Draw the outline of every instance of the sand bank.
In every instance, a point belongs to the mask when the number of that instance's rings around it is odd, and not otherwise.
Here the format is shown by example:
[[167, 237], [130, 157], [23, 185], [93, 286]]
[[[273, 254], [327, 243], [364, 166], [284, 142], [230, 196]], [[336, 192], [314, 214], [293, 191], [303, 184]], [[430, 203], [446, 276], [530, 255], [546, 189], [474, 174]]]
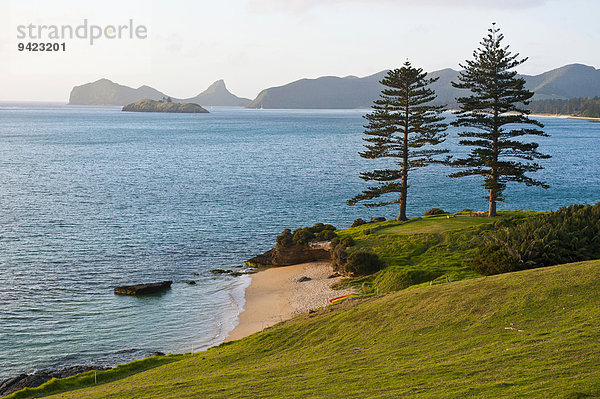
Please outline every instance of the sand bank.
[[[304, 313], [327, 304], [329, 299], [352, 292], [352, 290], [333, 290], [328, 287], [340, 278], [327, 278], [333, 273], [332, 266], [327, 262], [314, 262], [290, 266], [265, 269], [252, 275], [252, 281], [245, 294], [246, 303], [243, 310], [239, 316], [239, 323], [224, 341], [236, 340], [252, 334], [277, 323], [291, 318], [298, 314]], [[307, 277], [312, 280], [301, 282], [297, 281], [302, 277]]]
[[600, 118], [586, 117], [580, 117], [568, 115], [556, 114], [531, 114], [528, 116], [535, 117], [547, 117], [565, 119], [575, 119], [584, 120], [592, 122], [600, 122]]

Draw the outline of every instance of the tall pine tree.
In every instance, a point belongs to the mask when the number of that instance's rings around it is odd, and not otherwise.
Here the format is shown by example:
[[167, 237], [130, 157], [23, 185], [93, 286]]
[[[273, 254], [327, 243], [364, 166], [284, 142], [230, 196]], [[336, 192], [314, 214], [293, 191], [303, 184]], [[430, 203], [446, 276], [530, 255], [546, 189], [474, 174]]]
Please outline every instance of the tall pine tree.
[[447, 127], [441, 114], [443, 107], [430, 104], [435, 98], [435, 92], [428, 86], [438, 79], [429, 79], [421, 68], [413, 68], [408, 60], [401, 69], [390, 70], [380, 83], [385, 86], [381, 93], [380, 98], [374, 101], [371, 112], [365, 116], [369, 124], [365, 126], [366, 142], [364, 152], [359, 153], [361, 157], [369, 159], [392, 158], [394, 165], [394, 169], [379, 169], [359, 174], [363, 180], [379, 182], [379, 184], [369, 187], [360, 194], [348, 201], [348, 205], [354, 205], [360, 201], [369, 201], [389, 193], [399, 193], [398, 197], [385, 201], [364, 203], [368, 207], [375, 207], [393, 204], [399, 204], [398, 220], [407, 220], [406, 213], [409, 171], [437, 162], [434, 157], [449, 151], [432, 147], [445, 140]]
[[458, 134], [464, 139], [458, 142], [462, 145], [473, 147], [467, 157], [455, 160], [451, 165], [462, 169], [449, 177], [461, 177], [475, 175], [480, 175], [484, 177], [483, 187], [488, 191], [489, 208], [488, 217], [496, 216], [496, 202], [504, 200], [503, 193], [508, 181], [523, 183], [530, 186], [550, 187], [545, 183], [525, 175], [543, 168], [533, 160], [550, 158], [537, 151], [539, 145], [534, 142], [526, 143], [516, 139], [524, 135], [547, 136], [541, 129], [543, 124], [528, 117], [529, 111], [523, 108], [534, 93], [524, 88], [525, 80], [517, 77], [514, 68], [528, 59], [518, 59], [519, 54], [512, 55], [508, 46], [503, 47], [501, 43], [504, 37], [494, 23], [487, 36], [480, 42], [481, 47], [474, 51], [472, 60], [467, 60], [458, 78], [458, 83], [452, 82], [454, 87], [471, 90], [471, 95], [457, 99], [460, 106], [456, 121], [451, 125], [468, 128]]

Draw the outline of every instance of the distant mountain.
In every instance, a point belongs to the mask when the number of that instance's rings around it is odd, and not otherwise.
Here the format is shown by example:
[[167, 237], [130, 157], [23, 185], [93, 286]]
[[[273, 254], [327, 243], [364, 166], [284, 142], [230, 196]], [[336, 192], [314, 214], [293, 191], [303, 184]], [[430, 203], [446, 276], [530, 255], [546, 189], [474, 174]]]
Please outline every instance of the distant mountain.
[[[379, 82], [386, 74], [387, 70], [362, 78], [351, 76], [342, 78], [330, 76], [313, 79], [302, 79], [283, 86], [275, 87], [263, 90], [247, 107], [251, 108], [328, 108], [333, 109], [356, 108], [368, 108], [378, 96], [383, 87]], [[448, 68], [430, 73], [428, 77], [439, 77], [438, 81], [432, 85], [438, 96], [436, 103], [441, 104], [455, 105], [455, 96], [458, 91], [451, 86], [451, 81], [456, 79], [458, 72]]]
[[387, 72], [383, 71], [376, 74], [362, 78], [351, 76], [342, 78], [331, 76], [322, 77], [315, 79], [303, 79], [278, 87], [269, 88], [261, 91], [258, 95], [247, 107], [252, 108], [357, 108], [370, 105], [373, 99], [377, 97], [380, 90], [379, 82]]
[[600, 70], [590, 66], [579, 64], [571, 64], [534, 76], [524, 76], [527, 81], [527, 88], [537, 93], [533, 99], [566, 99], [580, 97], [589, 97], [600, 96]]
[[[382, 86], [379, 82], [388, 71], [382, 71], [376, 74], [361, 78], [351, 76], [343, 78], [330, 76], [313, 79], [302, 79], [282, 86], [265, 89], [247, 106], [251, 108], [368, 108], [379, 95]], [[521, 75], [526, 79], [526, 86], [535, 92], [534, 99], [588, 97], [600, 96], [600, 71], [592, 67], [579, 64], [572, 64], [534, 76]], [[446, 104], [450, 108], [457, 108], [456, 98], [468, 94], [463, 90], [453, 88], [451, 82], [456, 81], [459, 72], [448, 68], [429, 73], [428, 77], [439, 77], [438, 81], [432, 85], [437, 94], [436, 104]]]
[[203, 105], [218, 106], [247, 106], [251, 101], [250, 99], [237, 97], [227, 90], [224, 80], [218, 80], [208, 87], [205, 91], [194, 97], [188, 99], [180, 100], [183, 102], [195, 103]]
[[101, 79], [94, 82], [74, 87], [70, 93], [69, 104], [74, 105], [124, 105], [145, 98], [156, 100], [160, 100], [165, 94], [148, 86], [142, 86], [136, 89], [118, 84], [106, 79]]
[[[169, 96], [155, 89], [148, 86], [142, 86], [136, 89], [115, 83], [107, 79], [101, 79], [97, 81], [74, 87], [71, 92], [69, 100], [69, 105], [107, 105], [122, 106], [143, 99], [159, 100]], [[206, 106], [244, 106], [249, 104], [251, 100], [238, 97], [228, 91], [223, 80], [219, 80], [214, 83], [206, 90], [194, 97], [187, 99], [178, 99], [171, 96], [173, 102], [182, 103], [194, 103]]]

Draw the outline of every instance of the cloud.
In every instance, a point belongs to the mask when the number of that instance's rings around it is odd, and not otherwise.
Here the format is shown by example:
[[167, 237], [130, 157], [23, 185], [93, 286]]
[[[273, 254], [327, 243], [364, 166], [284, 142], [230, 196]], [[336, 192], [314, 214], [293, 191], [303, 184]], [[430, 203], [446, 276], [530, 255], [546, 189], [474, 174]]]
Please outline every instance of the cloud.
[[258, 11], [271, 11], [302, 12], [317, 7], [325, 5], [346, 4], [350, 5], [355, 4], [369, 5], [376, 4], [415, 7], [422, 7], [439, 6], [449, 8], [457, 8], [502, 9], [525, 8], [538, 7], [555, 0], [452, 0], [420, 0], [418, 3], [413, 0], [282, 0], [248, 0], [248, 4], [250, 8]]

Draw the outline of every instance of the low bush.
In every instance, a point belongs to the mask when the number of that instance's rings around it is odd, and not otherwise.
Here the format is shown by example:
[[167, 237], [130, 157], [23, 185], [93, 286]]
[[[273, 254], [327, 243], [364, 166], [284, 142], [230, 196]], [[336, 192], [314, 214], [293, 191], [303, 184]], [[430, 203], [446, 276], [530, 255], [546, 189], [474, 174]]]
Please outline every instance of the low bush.
[[446, 212], [443, 210], [439, 208], [433, 208], [425, 212], [424, 216], [439, 215], [446, 214], [449, 212]]
[[354, 220], [351, 226], [352, 228], [355, 227], [357, 227], [366, 224], [367, 222], [361, 218], [358, 218]]
[[495, 229], [483, 236], [483, 243], [479, 246], [470, 262], [472, 268], [479, 273], [488, 275], [594, 259], [600, 258], [600, 202], [595, 205], [572, 205], [554, 212], [539, 215], [525, 219], [519, 222], [498, 223], [493, 225]]
[[330, 224], [318, 223], [311, 227], [299, 228], [292, 233], [290, 229], [285, 229], [276, 239], [276, 244], [277, 248], [289, 248], [295, 245], [306, 245], [310, 242], [315, 241], [329, 241], [337, 236], [335, 232], [336, 228]]
[[301, 228], [294, 231], [293, 236], [293, 242], [299, 245], [307, 245], [308, 243], [316, 238], [315, 234], [307, 227], [303, 228]]
[[282, 233], [276, 237], [276, 246], [279, 248], [288, 248], [294, 245], [294, 242], [292, 233], [290, 229], [284, 229]]
[[315, 234], [316, 239], [320, 241], [327, 241], [331, 240], [336, 237], [337, 237], [337, 235], [334, 231], [330, 230], [324, 230], [320, 232]]
[[377, 255], [370, 252], [360, 250], [350, 254], [347, 258], [345, 263], [343, 266], [343, 270], [346, 274], [355, 275], [363, 275], [375, 273], [382, 268], [383, 264]]
[[348, 248], [354, 245], [354, 239], [350, 236], [346, 236], [340, 239], [336, 237], [331, 242], [333, 267], [335, 271], [344, 272], [344, 267], [348, 258], [347, 248]]
[[374, 217], [376, 218], [371, 218], [370, 223], [378, 223], [386, 221], [386, 218], [384, 217]]

